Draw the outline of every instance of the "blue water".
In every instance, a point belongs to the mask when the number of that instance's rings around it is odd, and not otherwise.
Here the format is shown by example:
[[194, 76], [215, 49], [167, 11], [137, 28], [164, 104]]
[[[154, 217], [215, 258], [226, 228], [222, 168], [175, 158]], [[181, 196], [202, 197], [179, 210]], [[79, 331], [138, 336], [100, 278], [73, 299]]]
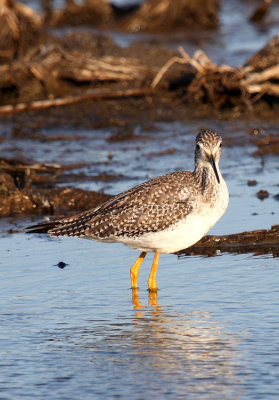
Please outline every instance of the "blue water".
[[[1, 276], [0, 291], [0, 398], [86, 399], [121, 398], [144, 399], [153, 396], [157, 398], [218, 399], [261, 399], [278, 398], [279, 384], [279, 318], [279, 277], [278, 260], [270, 255], [261, 256], [224, 254], [211, 258], [197, 256], [180, 258], [174, 255], [161, 255], [157, 278], [159, 289], [158, 298], [150, 297], [146, 291], [152, 256], [147, 256], [140, 270], [138, 298], [131, 296], [129, 270], [138, 253], [122, 245], [98, 243], [74, 238], [52, 239], [45, 236], [6, 232], [11, 228], [18, 230], [34, 221], [19, 218], [1, 220], [0, 259]], [[96, 131], [89, 141], [81, 161], [94, 160], [94, 167], [85, 170], [87, 174], [103, 172], [110, 168], [116, 174], [129, 170], [129, 177], [107, 183], [102, 181], [81, 183], [91, 190], [109, 186], [111, 193], [118, 192], [146, 178], [181, 168], [192, 169], [194, 138], [199, 126], [207, 125], [223, 134], [225, 143], [221, 163], [221, 167], [228, 184], [231, 196], [228, 211], [211, 232], [221, 234], [268, 227], [279, 221], [278, 203], [273, 196], [278, 193], [278, 157], [267, 157], [264, 163], [252, 153], [257, 149], [246, 132], [249, 127], [258, 127], [258, 121], [217, 122], [213, 121], [193, 121], [157, 125], [157, 132], [144, 132], [145, 140], [107, 144], [105, 132]], [[54, 147], [48, 142], [15, 140], [6, 128], [6, 138], [1, 147], [3, 154], [25, 148], [42, 161], [54, 162], [62, 148], [67, 164], [73, 142], [63, 141]], [[80, 130], [79, 135], [84, 138], [75, 143], [77, 152], [73, 161], [80, 157], [79, 147], [89, 136], [89, 132]], [[267, 189], [271, 196], [263, 202], [256, 197], [258, 189]], [[260, 124], [268, 132], [276, 133], [276, 121]], [[257, 179], [258, 186], [247, 187], [247, 179]], [[109, 165], [105, 162], [108, 152], [114, 155]], [[169, 148], [175, 149], [171, 154], [157, 154]], [[61, 260], [67, 264], [63, 270], [56, 266]], [[153, 140], [147, 140], [148, 135], [153, 135]]]
[[[130, 286], [129, 270], [138, 253], [122, 245], [104, 244], [78, 239], [51, 239], [46, 236], [9, 233], [9, 229], [19, 230], [36, 220], [18, 218], [0, 220], [0, 400], [29, 399], [73, 400], [102, 399], [181, 399], [222, 400], [279, 399], [279, 260], [268, 254], [264, 256], [225, 254], [214, 257], [178, 257], [174, 255], [161, 255], [157, 279], [159, 290], [157, 298], [146, 291], [152, 256], [147, 256], [140, 270], [138, 297], [133, 298]], [[64, 129], [51, 128], [40, 133], [47, 135], [79, 135], [79, 140], [48, 142], [26, 138], [20, 139], [12, 136], [13, 122], [0, 124], [0, 132], [4, 140], [0, 146], [0, 157], [24, 157], [31, 161], [67, 164], [86, 163], [73, 171], [91, 176], [105, 173], [121, 177], [118, 179], [75, 182], [75, 186], [114, 194], [152, 177], [178, 169], [193, 169], [194, 138], [200, 126], [215, 129], [225, 138], [221, 167], [230, 189], [230, 205], [225, 215], [211, 231], [217, 235], [269, 227], [279, 222], [279, 208], [274, 196], [279, 193], [278, 170], [278, 156], [254, 157], [253, 152], [257, 149], [247, 132], [250, 128], [263, 128], [268, 133], [278, 133], [278, 119], [265, 121], [249, 120], [220, 121], [213, 119], [154, 124], [155, 129], [142, 132], [140, 126], [134, 129], [139, 138], [130, 142], [110, 142], [106, 140], [114, 132], [104, 130]], [[201, 46], [214, 61], [237, 66], [262, 47], [276, 31], [278, 13], [270, 14], [262, 27], [245, 23], [253, 8], [250, 2], [226, 1], [221, 9], [221, 26], [217, 32], [193, 33], [191, 37], [154, 35], [152, 41], [175, 48], [180, 43], [191, 53]], [[120, 45], [127, 45], [139, 36], [111, 33]], [[261, 202], [255, 194], [261, 189], [269, 190], [270, 197]], [[246, 186], [249, 179], [257, 179], [257, 186]], [[67, 264], [63, 270], [56, 266], [61, 260]], [[161, 154], [170, 149], [174, 151]]]
[[[150, 256], [141, 268], [139, 299], [132, 304], [128, 269], [137, 254], [127, 248], [72, 239], [55, 240], [18, 234], [1, 238], [1, 286], [0, 290], [1, 318], [0, 398], [88, 399], [95, 398], [127, 398], [140, 399], [155, 396], [159, 398], [241, 399], [278, 398], [279, 383], [279, 341], [278, 328], [279, 284], [278, 261], [270, 256], [261, 257], [225, 255], [213, 258], [190, 257], [178, 260], [174, 255], [161, 256], [158, 279], [159, 291], [157, 300], [148, 298], [146, 283], [151, 261]], [[64, 270], [54, 265], [61, 260], [70, 263]]]

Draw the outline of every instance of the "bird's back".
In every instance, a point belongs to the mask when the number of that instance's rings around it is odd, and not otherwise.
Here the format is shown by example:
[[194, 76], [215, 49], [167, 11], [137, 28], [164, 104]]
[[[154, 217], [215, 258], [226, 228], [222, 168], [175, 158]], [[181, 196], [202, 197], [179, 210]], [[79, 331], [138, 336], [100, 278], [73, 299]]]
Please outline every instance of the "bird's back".
[[[43, 233], [47, 232], [52, 236], [69, 236], [86, 237], [98, 240], [104, 240], [113, 241], [113, 238], [130, 237], [138, 236], [150, 232], [154, 232], [166, 229], [170, 226], [186, 216], [192, 209], [190, 197], [198, 194], [193, 192], [198, 190], [193, 183], [193, 174], [188, 171], [179, 171], [150, 180], [113, 197], [101, 205], [93, 209], [74, 216], [55, 221], [44, 223], [30, 228], [28, 232], [37, 233]], [[192, 188], [192, 193], [188, 188]]]

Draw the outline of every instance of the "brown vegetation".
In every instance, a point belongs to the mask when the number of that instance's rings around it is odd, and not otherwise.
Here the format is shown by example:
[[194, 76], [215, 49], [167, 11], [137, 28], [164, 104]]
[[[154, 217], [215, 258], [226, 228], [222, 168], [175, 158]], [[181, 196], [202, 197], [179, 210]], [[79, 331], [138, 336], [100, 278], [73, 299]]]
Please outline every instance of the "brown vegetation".
[[43, 34], [41, 17], [36, 14], [32, 9], [21, 3], [16, 2], [12, 0], [0, 0], [0, 63], [8, 62], [24, 55], [31, 49], [39, 44], [42, 39], [42, 32]]
[[[45, 33], [39, 16], [27, 7], [13, 1], [3, 0], [0, 10], [0, 63], [0, 92], [1, 104], [0, 113], [7, 113], [39, 108], [69, 104], [75, 102], [92, 99], [151, 95], [168, 98], [171, 91], [177, 98], [176, 103], [206, 104], [218, 112], [226, 110], [252, 111], [255, 103], [269, 104], [278, 100], [279, 94], [279, 44], [278, 37], [274, 38], [265, 48], [248, 61], [246, 65], [236, 68], [225, 65], [218, 65], [208, 58], [202, 50], [198, 50], [191, 58], [182, 47], [175, 56], [173, 52], [151, 48], [132, 47], [122, 50], [110, 39], [90, 34], [73, 33], [58, 38]], [[121, 18], [122, 23], [128, 19], [132, 22], [132, 15], [142, 15], [146, 21], [153, 16], [155, 23], [165, 20], [172, 26], [178, 27], [181, 23], [175, 22], [174, 8], [183, 21], [188, 6], [195, 17], [201, 12], [200, 19], [207, 15], [207, 7], [201, 7], [202, 0], [195, 2], [191, 0], [180, 2], [175, 8], [170, 0], [149, 0], [136, 10]], [[76, 10], [77, 7], [99, 7], [105, 10], [110, 6], [105, 2], [88, 1], [79, 6], [73, 1], [67, 1], [67, 8]], [[216, 10], [220, 4], [216, 1], [207, 2], [209, 9]]]
[[69, 25], [80, 25], [84, 24], [96, 26], [137, 32], [142, 31], [162, 32], [178, 30], [187, 30], [194, 27], [205, 28], [216, 28], [218, 25], [218, 13], [220, 5], [220, 0], [147, 0], [137, 7], [133, 6], [122, 8], [111, 5], [107, 0], [85, 0], [79, 5], [73, 0], [66, 2], [65, 7], [58, 10], [52, 10], [48, 7], [45, 19], [45, 23], [54, 27]]
[[88, 191], [67, 187], [56, 187], [56, 178], [61, 174], [64, 169], [60, 165], [44, 164], [34, 164], [30, 165], [21, 163], [15, 160], [4, 160], [2, 159], [0, 163], [0, 217], [20, 215], [39, 215], [60, 214], [83, 211], [94, 207], [108, 199], [110, 196], [92, 191]]
[[[116, 83], [120, 84], [124, 81], [126, 88], [128, 83], [134, 83], [134, 87], [139, 87], [147, 74], [148, 70], [135, 59], [109, 56], [97, 57], [89, 56], [77, 50], [73, 51], [69, 51], [58, 45], [49, 44], [48, 46], [37, 50], [22, 59], [16, 60], [11, 64], [3, 64], [0, 68], [0, 91], [3, 90], [3, 94], [1, 97], [1, 103], [4, 104], [8, 102], [13, 103], [24, 102], [28, 102], [45, 98], [49, 100], [58, 97], [62, 97], [79, 93], [86, 94], [81, 85], [84, 84], [90, 89], [101, 86], [105, 83], [111, 86]], [[111, 89], [105, 91], [111, 93]]]
[[221, 236], [211, 235], [205, 236], [193, 246], [178, 253], [179, 256], [188, 255], [202, 255], [215, 256], [223, 252], [242, 253], [254, 253], [255, 255], [271, 253], [275, 256], [279, 257], [279, 249], [278, 245], [279, 241], [279, 225], [274, 225], [268, 230], [264, 230], [264, 229], [239, 233]]
[[130, 15], [126, 16], [119, 24], [122, 29], [135, 32], [142, 31], [163, 32], [177, 30], [187, 30], [196, 27], [216, 28], [218, 25], [218, 12], [220, 5], [219, 0], [202, 0], [198, 1], [194, 0], [149, 0], [144, 2], [139, 8]]
[[[261, 99], [265, 95], [279, 97], [279, 86], [277, 82], [279, 75], [279, 63], [273, 65], [260, 70], [256, 67], [256, 63], [253, 59], [245, 66], [237, 68], [233, 68], [227, 65], [217, 65], [210, 60], [202, 50], [198, 50], [192, 58], [187, 54], [183, 48], [179, 48], [180, 57], [174, 57], [169, 60], [156, 75], [152, 83], [152, 87], [155, 88], [172, 65], [176, 63], [185, 64], [185, 73], [192, 73], [192, 77], [189, 78], [190, 82], [187, 86], [187, 92], [185, 96], [185, 100], [190, 100], [195, 102], [208, 103], [218, 110], [227, 107], [242, 107], [251, 110], [254, 103]], [[274, 60], [273, 48], [278, 44], [278, 37], [272, 41], [273, 45], [268, 45], [272, 55]], [[264, 53], [268, 50], [263, 50]]]
[[105, 0], [84, 0], [82, 4], [76, 4], [74, 0], [70, 0], [72, 1], [67, 1], [66, 7], [53, 11], [49, 9], [45, 19], [45, 23], [53, 27], [62, 26], [77, 25], [81, 25], [86, 24], [96, 26], [107, 26], [113, 22], [113, 11], [111, 5]]

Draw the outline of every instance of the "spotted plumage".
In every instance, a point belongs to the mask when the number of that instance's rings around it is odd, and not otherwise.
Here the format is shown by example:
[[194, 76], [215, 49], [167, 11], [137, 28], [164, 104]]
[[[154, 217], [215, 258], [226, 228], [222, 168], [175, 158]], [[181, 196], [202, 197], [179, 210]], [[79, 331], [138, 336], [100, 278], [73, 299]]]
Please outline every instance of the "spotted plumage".
[[209, 130], [203, 130], [196, 136], [195, 167], [194, 172], [186, 171], [180, 171], [161, 176], [141, 184], [113, 197], [101, 205], [93, 209], [74, 216], [29, 227], [27, 231], [35, 233], [47, 232], [52, 236], [69, 236], [82, 237], [105, 242], [121, 242], [131, 247], [142, 251], [144, 255], [149, 251], [157, 253], [171, 253], [188, 247], [200, 239], [216, 222], [223, 214], [228, 204], [228, 189], [219, 169], [222, 138], [214, 132]]

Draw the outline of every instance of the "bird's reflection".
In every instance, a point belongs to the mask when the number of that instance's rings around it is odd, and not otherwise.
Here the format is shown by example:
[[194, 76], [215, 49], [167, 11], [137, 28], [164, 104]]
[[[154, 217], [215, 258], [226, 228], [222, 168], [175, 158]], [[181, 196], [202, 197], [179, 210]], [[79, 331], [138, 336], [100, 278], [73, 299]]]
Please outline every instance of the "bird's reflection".
[[[236, 338], [230, 334], [226, 334], [208, 311], [194, 310], [182, 315], [169, 311], [164, 311], [163, 307], [158, 304], [158, 293], [149, 293], [149, 306], [143, 306], [139, 299], [139, 292], [135, 291], [132, 298], [135, 314], [133, 323], [135, 328], [129, 333], [135, 352], [133, 357], [136, 363], [137, 356], [145, 359], [145, 368], [153, 370], [153, 374], [158, 374], [163, 381], [176, 381], [178, 385], [183, 382], [193, 388], [198, 383], [200, 393], [212, 393], [217, 390], [219, 394], [225, 396], [231, 385], [236, 386], [240, 383], [236, 359], [240, 357], [237, 353]], [[141, 369], [142, 365], [137, 367]]]
[[[139, 310], [144, 308], [144, 307], [140, 301], [139, 298], [138, 288], [134, 289], [132, 289], [132, 303], [134, 307], [135, 310]], [[153, 307], [158, 307], [157, 299], [158, 295], [158, 292], [150, 291], [149, 292], [149, 305]]]
[[[88, 319], [85, 326], [65, 331], [65, 340], [61, 338], [61, 330], [59, 330], [59, 342], [67, 343], [67, 350], [71, 342], [71, 352], [78, 354], [79, 365], [89, 363], [86, 368], [93, 383], [97, 373], [99, 377], [96, 383], [98, 388], [106, 385], [109, 379], [113, 389], [113, 393], [123, 394], [125, 388], [125, 396], [133, 398], [136, 390], [139, 399], [152, 397], [156, 392], [156, 397], [212, 399], [218, 394], [218, 398], [237, 399], [241, 390], [242, 397], [245, 393], [242, 381], [246, 376], [241, 361], [241, 353], [237, 345], [237, 338], [217, 322], [210, 312], [197, 309], [191, 309], [185, 304], [160, 306], [161, 291], [157, 293], [150, 293], [143, 291], [132, 291], [132, 299], [134, 310], [123, 315], [119, 314], [113, 321], [109, 320], [92, 318]], [[144, 307], [139, 301], [141, 297]], [[100, 371], [104, 372], [100, 379]], [[166, 294], [163, 301], [166, 302]], [[115, 379], [115, 370], [117, 374]]]

